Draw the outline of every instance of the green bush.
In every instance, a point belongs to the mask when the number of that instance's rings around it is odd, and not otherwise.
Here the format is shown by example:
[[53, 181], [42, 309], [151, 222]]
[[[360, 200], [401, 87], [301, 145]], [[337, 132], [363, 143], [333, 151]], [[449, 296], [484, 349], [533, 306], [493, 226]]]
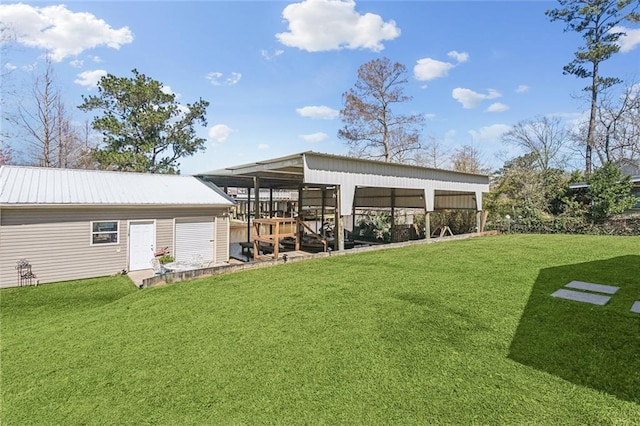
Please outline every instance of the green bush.
[[172, 262], [175, 260], [173, 256], [166, 254], [158, 258], [159, 262], [162, 264], [164, 264]]

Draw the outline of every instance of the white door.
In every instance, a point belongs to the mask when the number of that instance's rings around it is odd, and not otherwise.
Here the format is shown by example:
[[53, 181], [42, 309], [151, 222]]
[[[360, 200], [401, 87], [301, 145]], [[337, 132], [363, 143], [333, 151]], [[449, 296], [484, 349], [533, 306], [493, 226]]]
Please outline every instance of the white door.
[[152, 268], [151, 260], [154, 258], [155, 248], [155, 225], [152, 220], [147, 222], [131, 222], [129, 225], [129, 270], [133, 271], [135, 270], [148, 269]]
[[211, 262], [214, 258], [214, 217], [202, 218], [176, 219], [175, 226], [175, 261], [190, 261], [194, 259], [200, 259], [204, 262]]

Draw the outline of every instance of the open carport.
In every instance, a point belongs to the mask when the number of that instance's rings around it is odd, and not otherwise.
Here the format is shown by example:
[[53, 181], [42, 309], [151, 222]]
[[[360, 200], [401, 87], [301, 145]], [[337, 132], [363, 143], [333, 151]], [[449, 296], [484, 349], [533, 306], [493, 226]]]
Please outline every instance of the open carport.
[[[254, 194], [259, 194], [261, 189], [275, 190], [282, 189], [298, 191], [298, 215], [305, 209], [316, 208], [324, 216], [328, 211], [335, 217], [335, 249], [344, 250], [344, 229], [353, 229], [357, 209], [389, 209], [393, 228], [397, 210], [403, 209], [418, 209], [426, 215], [425, 237], [430, 237], [429, 216], [431, 212], [442, 210], [475, 210], [478, 233], [483, 229], [482, 194], [489, 191], [489, 176], [483, 175], [346, 157], [309, 151], [278, 158], [235, 166], [198, 174], [199, 178], [212, 182], [222, 188], [246, 188], [250, 197], [252, 188]], [[260, 199], [253, 197], [255, 217], [270, 217], [270, 212], [260, 211]]]

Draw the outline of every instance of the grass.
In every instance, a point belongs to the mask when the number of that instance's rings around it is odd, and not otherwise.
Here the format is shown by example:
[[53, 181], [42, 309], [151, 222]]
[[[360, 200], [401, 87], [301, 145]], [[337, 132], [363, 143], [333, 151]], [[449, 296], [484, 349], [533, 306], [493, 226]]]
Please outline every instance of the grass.
[[[410, 247], [294, 263], [145, 290], [136, 290], [125, 276], [1, 291], [2, 383], [2, 424], [236, 424], [240, 423], [315, 424], [427, 424], [635, 424], [640, 416], [640, 315], [629, 312], [634, 300], [640, 300], [639, 237], [621, 237], [513, 235]], [[552, 298], [548, 295], [573, 279], [621, 286], [607, 306], [595, 306]]]

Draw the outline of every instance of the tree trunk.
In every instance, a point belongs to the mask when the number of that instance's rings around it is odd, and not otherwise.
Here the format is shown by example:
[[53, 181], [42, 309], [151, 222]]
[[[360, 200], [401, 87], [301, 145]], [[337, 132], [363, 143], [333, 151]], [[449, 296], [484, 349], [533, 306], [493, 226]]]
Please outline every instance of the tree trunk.
[[592, 151], [594, 144], [596, 121], [597, 107], [598, 81], [598, 62], [594, 62], [593, 67], [591, 91], [591, 104], [589, 126], [588, 131], [585, 158], [586, 156], [585, 175], [589, 176], [592, 170]]

